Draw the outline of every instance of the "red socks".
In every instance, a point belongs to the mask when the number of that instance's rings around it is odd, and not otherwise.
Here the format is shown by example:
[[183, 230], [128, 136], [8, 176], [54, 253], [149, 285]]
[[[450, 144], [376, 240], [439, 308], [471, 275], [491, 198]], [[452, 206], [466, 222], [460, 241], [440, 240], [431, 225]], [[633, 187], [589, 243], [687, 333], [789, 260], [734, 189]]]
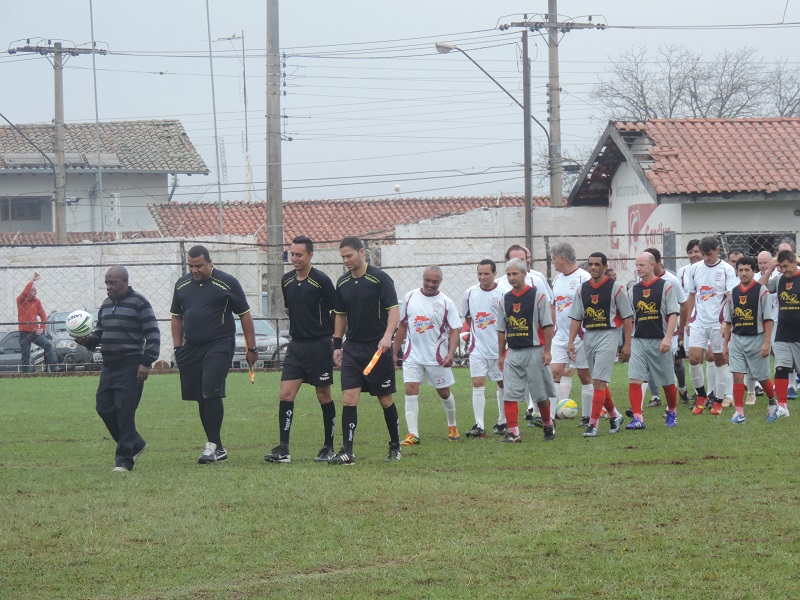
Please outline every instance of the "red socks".
[[671, 384], [663, 387], [664, 393], [666, 398], [667, 406], [669, 411], [674, 412], [676, 411], [677, 403], [677, 389], [675, 384]]

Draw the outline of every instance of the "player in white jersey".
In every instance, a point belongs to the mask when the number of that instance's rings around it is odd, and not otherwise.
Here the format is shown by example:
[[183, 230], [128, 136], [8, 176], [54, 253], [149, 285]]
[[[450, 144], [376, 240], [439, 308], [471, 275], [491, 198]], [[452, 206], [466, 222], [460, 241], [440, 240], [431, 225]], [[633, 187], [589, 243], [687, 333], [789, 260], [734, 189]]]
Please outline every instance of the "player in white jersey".
[[[697, 391], [697, 400], [692, 414], [698, 415], [702, 413], [707, 399], [702, 368], [703, 357], [707, 347], [711, 347], [717, 372], [717, 398], [725, 397], [722, 388], [726, 379], [728, 368], [723, 352], [723, 341], [720, 328], [720, 320], [725, 299], [738, 282], [736, 274], [731, 266], [719, 258], [720, 244], [714, 236], [707, 236], [700, 241], [700, 248], [705, 260], [697, 263], [685, 273], [686, 290], [689, 294], [687, 311], [683, 315], [683, 321], [687, 320], [684, 315], [694, 313], [688, 326], [690, 371], [694, 385]], [[721, 403], [718, 399], [710, 409], [710, 414], [719, 415], [722, 409]]]
[[[552, 289], [545, 279], [543, 274], [537, 271], [531, 269], [531, 253], [529, 249], [518, 244], [514, 244], [508, 248], [505, 254], [505, 258], [506, 262], [514, 258], [518, 258], [524, 261], [528, 270], [525, 279], [527, 285], [535, 287], [546, 295], [550, 304], [551, 319], [555, 322], [554, 295]], [[533, 401], [530, 393], [526, 393], [527, 399], [527, 410], [524, 418], [529, 422], [527, 426], [542, 426], [542, 421], [540, 416], [536, 413], [537, 407]], [[505, 275], [496, 280], [498, 286], [504, 294], [512, 290], [512, 286]], [[550, 398], [551, 406], [557, 403], [555, 398]]]
[[[703, 256], [699, 246], [700, 239], [691, 239], [687, 244], [686, 251], [689, 264], [683, 266], [678, 270], [677, 275], [681, 287], [686, 293], [688, 301], [688, 292], [686, 292], [686, 272], [695, 264], [703, 260]], [[686, 384], [684, 359], [688, 358], [687, 357], [684, 345], [679, 344], [678, 350], [675, 356], [675, 370], [677, 379], [679, 396], [684, 404], [689, 404], [688, 390]], [[687, 314], [681, 316], [680, 323], [686, 323], [693, 315]], [[685, 329], [679, 324], [678, 328], [682, 333]], [[688, 308], [687, 304], [684, 308]]]
[[420, 444], [418, 421], [419, 407], [418, 399], [420, 384], [426, 379], [437, 391], [446, 415], [448, 427], [448, 440], [457, 442], [460, 438], [456, 424], [456, 406], [450, 387], [455, 383], [451, 367], [459, 341], [461, 322], [454, 302], [438, 290], [444, 275], [438, 266], [429, 266], [423, 271], [423, 286], [406, 294], [400, 310], [400, 320], [394, 342], [395, 357], [406, 342], [403, 354], [403, 374], [405, 389], [405, 414], [409, 433], [401, 443], [404, 447]]
[[[564, 241], [552, 245], [550, 251], [553, 266], [558, 273], [553, 280], [553, 291], [555, 298], [555, 329], [551, 348], [552, 360], [550, 365], [554, 381], [559, 392], [559, 401], [569, 397], [569, 392], [561, 385], [565, 375], [565, 368], [574, 366], [577, 370], [581, 385], [582, 416], [579, 427], [588, 427], [592, 408], [593, 387], [587, 361], [583, 347], [583, 330], [575, 339], [576, 357], [573, 362], [568, 355], [569, 332], [572, 319], [569, 315], [575, 293], [583, 283], [591, 278], [588, 272], [578, 267], [574, 247]], [[557, 403], [551, 402], [551, 416], [554, 417]], [[571, 384], [571, 373], [568, 378]]]
[[477, 276], [479, 283], [465, 291], [462, 303], [462, 313], [469, 327], [469, 337], [468, 346], [470, 373], [473, 387], [472, 402], [475, 419], [475, 425], [466, 433], [466, 437], [486, 437], [484, 417], [486, 400], [485, 395], [486, 378], [496, 382], [498, 410], [501, 419], [494, 425], [494, 434], [507, 434], [504, 410], [503, 372], [498, 368], [497, 321], [495, 314], [502, 301], [504, 293], [494, 280], [496, 273], [496, 263], [489, 259], [483, 259], [477, 266]]

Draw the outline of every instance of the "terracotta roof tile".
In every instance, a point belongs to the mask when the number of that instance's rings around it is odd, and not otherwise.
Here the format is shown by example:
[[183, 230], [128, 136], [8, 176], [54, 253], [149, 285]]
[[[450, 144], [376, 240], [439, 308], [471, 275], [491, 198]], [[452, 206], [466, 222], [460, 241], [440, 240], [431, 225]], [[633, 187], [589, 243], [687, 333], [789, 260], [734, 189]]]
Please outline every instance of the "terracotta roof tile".
[[[56, 238], [54, 232], [20, 232], [18, 233], [0, 233], [0, 246], [29, 246], [56, 245]], [[115, 240], [115, 234], [111, 232], [67, 232], [67, 244], [80, 244], [87, 240], [94, 242], [107, 242]], [[122, 240], [148, 239], [157, 239], [162, 237], [161, 232], [154, 231], [130, 231], [122, 232]]]
[[[502, 198], [490, 197], [399, 198], [375, 200], [314, 200], [285, 202], [283, 210], [285, 244], [298, 235], [307, 235], [317, 242], [337, 241], [346, 235], [377, 239], [393, 239], [395, 226], [406, 223], [412, 223], [431, 218], [463, 213], [480, 208], [523, 206], [523, 196], [507, 196]], [[150, 204], [149, 209], [162, 234], [166, 237], [214, 236], [219, 232], [218, 203], [174, 203]], [[257, 236], [259, 243], [266, 243], [266, 202], [223, 202], [224, 234], [240, 236]], [[549, 206], [548, 196], [538, 196], [533, 199], [536, 206]]]

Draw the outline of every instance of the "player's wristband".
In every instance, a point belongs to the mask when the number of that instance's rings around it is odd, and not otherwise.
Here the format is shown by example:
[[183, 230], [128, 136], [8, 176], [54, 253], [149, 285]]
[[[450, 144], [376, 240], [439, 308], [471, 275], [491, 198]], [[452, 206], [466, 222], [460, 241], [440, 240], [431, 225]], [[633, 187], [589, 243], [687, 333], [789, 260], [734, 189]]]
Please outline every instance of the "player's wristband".
[[342, 347], [342, 343], [343, 339], [339, 337], [334, 337], [332, 338], [333, 342], [333, 348], [334, 350], [341, 349]]

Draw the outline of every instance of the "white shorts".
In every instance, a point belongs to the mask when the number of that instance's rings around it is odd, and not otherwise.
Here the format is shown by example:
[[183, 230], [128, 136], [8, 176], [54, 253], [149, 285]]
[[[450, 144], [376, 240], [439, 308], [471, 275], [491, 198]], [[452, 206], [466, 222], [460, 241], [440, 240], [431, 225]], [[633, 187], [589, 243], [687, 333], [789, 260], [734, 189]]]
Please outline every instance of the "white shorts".
[[564, 364], [568, 367], [582, 369], [588, 369], [588, 363], [582, 342], [576, 349], [576, 358], [574, 361], [569, 358], [567, 350], [568, 346], [566, 345], [559, 345], [553, 344], [551, 347], [551, 364]]
[[498, 369], [497, 358], [484, 358], [471, 355], [469, 359], [470, 374], [472, 378], [479, 377], [487, 377], [492, 381], [503, 381], [503, 372]]
[[402, 366], [403, 368], [403, 378], [405, 383], [423, 383], [423, 378], [427, 377], [428, 383], [438, 390], [444, 388], [454, 385], [455, 381], [451, 368], [438, 365], [421, 365], [405, 361]]
[[690, 332], [688, 348], [702, 348], [705, 353], [710, 345], [713, 354], [721, 354], [723, 351], [723, 338], [719, 326], [712, 326], [706, 327], [693, 324], [690, 328]]

